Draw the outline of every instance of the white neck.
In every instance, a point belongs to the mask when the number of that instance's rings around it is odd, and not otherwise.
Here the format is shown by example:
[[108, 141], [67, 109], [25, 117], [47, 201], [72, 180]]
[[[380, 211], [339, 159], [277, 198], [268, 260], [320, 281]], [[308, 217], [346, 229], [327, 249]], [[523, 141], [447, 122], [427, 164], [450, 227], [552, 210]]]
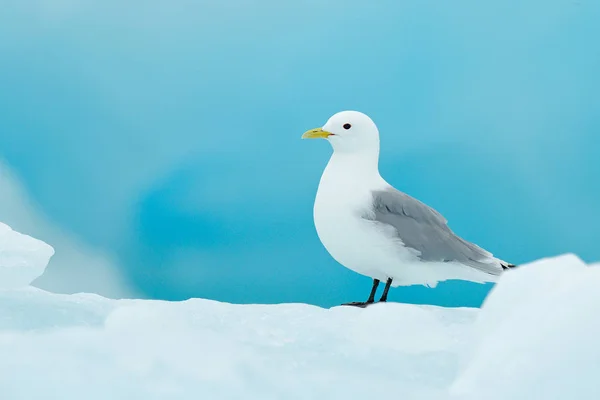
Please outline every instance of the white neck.
[[357, 152], [352, 152], [354, 153], [334, 151], [323, 173], [321, 180], [321, 185], [326, 181], [337, 186], [350, 186], [378, 184], [382, 179], [378, 171], [379, 151], [369, 150], [371, 151]]

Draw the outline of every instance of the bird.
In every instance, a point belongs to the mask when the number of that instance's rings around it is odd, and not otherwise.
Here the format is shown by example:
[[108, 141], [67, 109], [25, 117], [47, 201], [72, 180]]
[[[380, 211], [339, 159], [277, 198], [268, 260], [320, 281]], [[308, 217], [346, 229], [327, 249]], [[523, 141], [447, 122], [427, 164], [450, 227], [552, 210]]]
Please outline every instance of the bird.
[[380, 138], [378, 127], [368, 115], [352, 110], [339, 112], [330, 117], [322, 127], [309, 130], [302, 135], [301, 139], [326, 139], [330, 144], [333, 151], [320, 179], [313, 206], [313, 219], [318, 237], [330, 256], [343, 266], [359, 274], [374, 279], [368, 300], [342, 304], [347, 306], [366, 307], [375, 303], [375, 296], [380, 283], [385, 281], [385, 286], [379, 302], [386, 302], [390, 287], [421, 285], [433, 288], [441, 281], [452, 280], [462, 280], [480, 283], [495, 282], [503, 272], [515, 265], [495, 257], [489, 252], [457, 235], [449, 228], [448, 221], [436, 210], [415, 198], [396, 189], [381, 176], [379, 170]]

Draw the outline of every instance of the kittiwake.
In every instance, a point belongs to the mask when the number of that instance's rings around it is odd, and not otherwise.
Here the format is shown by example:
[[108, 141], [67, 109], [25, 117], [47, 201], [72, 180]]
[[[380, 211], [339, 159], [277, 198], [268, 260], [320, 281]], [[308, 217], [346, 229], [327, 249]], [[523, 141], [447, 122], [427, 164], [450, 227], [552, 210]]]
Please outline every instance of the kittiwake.
[[387, 282], [380, 301], [386, 302], [390, 286], [424, 285], [434, 287], [442, 280], [464, 280], [481, 283], [494, 282], [503, 271], [514, 266], [495, 257], [489, 252], [459, 237], [448, 227], [447, 220], [437, 211], [416, 199], [394, 188], [381, 177], [378, 167], [380, 146], [379, 131], [374, 122], [365, 114], [355, 111], [343, 111], [332, 116], [322, 128], [313, 129], [303, 133], [302, 138], [323, 138], [331, 143], [333, 153], [321, 177], [314, 204], [313, 216], [318, 237], [331, 256], [338, 262], [353, 271], [374, 279], [370, 296], [366, 302], [354, 302], [345, 304], [364, 307], [375, 302], [375, 294], [380, 281]]

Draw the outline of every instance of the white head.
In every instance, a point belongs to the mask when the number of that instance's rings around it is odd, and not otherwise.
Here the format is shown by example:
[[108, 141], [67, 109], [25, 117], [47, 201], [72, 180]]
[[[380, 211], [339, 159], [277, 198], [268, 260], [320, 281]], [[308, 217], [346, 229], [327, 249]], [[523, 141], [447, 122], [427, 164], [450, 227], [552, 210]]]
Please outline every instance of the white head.
[[333, 148], [334, 152], [346, 153], [373, 152], [378, 155], [379, 151], [379, 132], [374, 122], [365, 114], [355, 111], [342, 111], [332, 116], [323, 127], [310, 130], [303, 134], [301, 138], [323, 138], [329, 141]]

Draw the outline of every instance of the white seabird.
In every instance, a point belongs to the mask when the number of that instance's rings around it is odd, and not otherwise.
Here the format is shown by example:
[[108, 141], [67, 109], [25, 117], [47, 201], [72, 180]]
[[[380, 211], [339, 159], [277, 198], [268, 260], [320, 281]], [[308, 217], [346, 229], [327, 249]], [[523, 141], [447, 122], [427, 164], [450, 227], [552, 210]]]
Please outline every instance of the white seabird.
[[446, 219], [439, 213], [425, 204], [394, 188], [381, 177], [378, 167], [380, 145], [378, 128], [367, 115], [354, 111], [343, 111], [332, 116], [322, 128], [313, 129], [303, 133], [302, 138], [322, 138], [328, 140], [333, 148], [333, 153], [321, 177], [314, 205], [314, 222], [320, 241], [335, 260], [352, 271], [373, 278], [373, 286], [367, 302], [353, 302], [346, 305], [365, 306], [374, 303], [374, 297], [380, 281], [385, 281], [386, 285], [380, 301], [386, 301], [390, 286], [424, 285], [434, 287], [441, 281], [458, 279], [481, 283], [494, 282], [504, 270], [514, 266], [495, 257], [487, 251], [459, 237], [448, 227]]

